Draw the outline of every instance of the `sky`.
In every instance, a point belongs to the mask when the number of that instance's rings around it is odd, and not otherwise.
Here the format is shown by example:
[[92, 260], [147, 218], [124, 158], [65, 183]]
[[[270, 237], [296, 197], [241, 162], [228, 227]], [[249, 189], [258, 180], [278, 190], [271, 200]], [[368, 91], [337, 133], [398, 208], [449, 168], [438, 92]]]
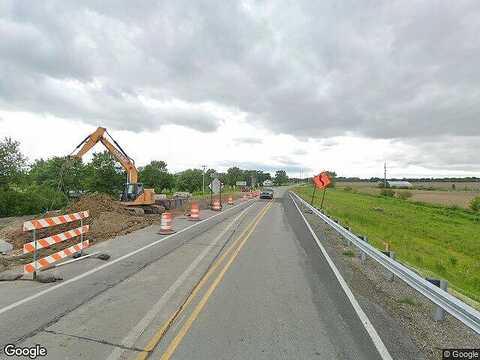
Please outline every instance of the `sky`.
[[275, 1], [129, 1], [125, 0], [43, 1], [2, 0], [0, 4], [0, 138], [7, 136], [20, 141], [22, 150], [29, 160], [69, 154], [85, 137], [99, 126], [104, 126], [140, 166], [155, 160], [165, 160], [171, 172], [204, 165], [222, 171], [232, 166], [269, 171], [285, 169], [290, 176], [310, 176], [326, 169], [336, 171], [340, 176], [381, 177], [386, 160], [390, 177], [480, 176], [480, 102], [480, 1], [375, 1], [317, 0]]

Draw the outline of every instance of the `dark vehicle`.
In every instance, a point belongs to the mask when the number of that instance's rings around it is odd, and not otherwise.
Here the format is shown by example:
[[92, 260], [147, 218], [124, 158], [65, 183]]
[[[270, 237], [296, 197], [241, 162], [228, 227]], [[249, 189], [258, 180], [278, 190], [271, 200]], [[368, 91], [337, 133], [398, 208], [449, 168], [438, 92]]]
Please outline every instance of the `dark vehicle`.
[[274, 194], [274, 190], [269, 188], [265, 189], [264, 188], [260, 194], [260, 199], [273, 199]]

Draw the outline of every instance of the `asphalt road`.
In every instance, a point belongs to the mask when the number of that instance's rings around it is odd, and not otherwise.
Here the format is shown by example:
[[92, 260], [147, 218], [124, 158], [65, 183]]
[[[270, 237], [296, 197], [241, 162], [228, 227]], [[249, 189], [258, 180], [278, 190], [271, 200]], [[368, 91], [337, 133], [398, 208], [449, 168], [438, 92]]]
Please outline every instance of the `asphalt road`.
[[110, 253], [112, 257], [108, 263], [89, 258], [61, 268], [65, 281], [54, 284], [38, 284], [26, 281], [0, 284], [0, 345], [11, 343], [23, 347], [40, 344], [48, 350], [48, 359], [329, 359], [381, 359], [375, 343], [325, 258], [316, 244], [291, 199], [285, 195], [285, 189], [278, 189], [275, 200], [255, 200], [225, 208], [221, 213], [201, 212], [204, 217], [215, 216], [201, 223], [193, 223], [183, 219], [175, 219], [174, 226], [180, 232], [170, 237], [156, 235], [157, 227], [152, 227], [97, 245], [96, 249]]

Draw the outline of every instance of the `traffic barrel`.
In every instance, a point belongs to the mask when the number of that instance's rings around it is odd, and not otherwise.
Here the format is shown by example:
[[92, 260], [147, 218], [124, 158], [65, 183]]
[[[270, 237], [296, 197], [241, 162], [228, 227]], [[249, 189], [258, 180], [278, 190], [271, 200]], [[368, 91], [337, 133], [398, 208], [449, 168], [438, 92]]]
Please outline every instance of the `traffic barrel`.
[[247, 198], [246, 194], [243, 194], [242, 199], [244, 201], [248, 200], [247, 199]]
[[228, 201], [227, 204], [230, 205], [234, 205], [233, 197], [231, 195], [228, 197]]
[[200, 219], [200, 211], [198, 203], [192, 201], [190, 215], [189, 220], [192, 221], [199, 221]]
[[221, 205], [219, 200], [217, 199], [215, 199], [214, 201], [213, 199], [212, 210], [217, 211], [221, 211]]
[[167, 235], [175, 233], [175, 232], [172, 227], [172, 214], [169, 212], [163, 212], [161, 216], [161, 220], [159, 234], [163, 235]]

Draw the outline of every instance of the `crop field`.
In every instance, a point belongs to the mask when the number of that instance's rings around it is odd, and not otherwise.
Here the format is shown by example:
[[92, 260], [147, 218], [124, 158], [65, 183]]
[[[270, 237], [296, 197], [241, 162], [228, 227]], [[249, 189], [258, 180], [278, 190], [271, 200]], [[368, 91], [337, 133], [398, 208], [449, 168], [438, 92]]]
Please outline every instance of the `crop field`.
[[[450, 190], [463, 191], [476, 191], [480, 192], [480, 182], [445, 182], [441, 181], [425, 182], [418, 182], [412, 181], [413, 188], [420, 190], [441, 190], [446, 191]], [[355, 188], [377, 188], [377, 183], [371, 182], [340, 182], [336, 183], [341, 187], [348, 186]]]
[[[380, 197], [359, 192], [346, 191], [340, 188], [327, 190], [324, 207], [328, 214], [340, 220], [343, 225], [350, 226], [355, 233], [367, 235], [371, 244], [383, 250], [387, 241], [400, 261], [416, 268], [426, 276], [434, 276], [448, 280], [453, 289], [477, 301], [480, 301], [480, 215], [462, 209], [426, 204], [415, 203], [395, 198]], [[313, 188], [309, 185], [294, 188], [296, 192], [306, 200], [310, 201]], [[320, 201], [320, 195], [313, 204], [318, 208]]]
[[[457, 206], [467, 209], [472, 199], [480, 195], [480, 183], [476, 182], [467, 182], [463, 183], [459, 182], [455, 183], [447, 182], [435, 182], [427, 183], [419, 182], [417, 183], [413, 183], [413, 188], [407, 190], [413, 194], [409, 201], [436, 204], [448, 206]], [[380, 190], [375, 183], [367, 182], [338, 182], [336, 186], [340, 189], [349, 187], [358, 192], [374, 195], [380, 195]], [[405, 191], [402, 189], [398, 189], [394, 191], [400, 192]], [[455, 190], [452, 190], [452, 184], [455, 184]], [[432, 190], [425, 190], [427, 189], [434, 189]]]

